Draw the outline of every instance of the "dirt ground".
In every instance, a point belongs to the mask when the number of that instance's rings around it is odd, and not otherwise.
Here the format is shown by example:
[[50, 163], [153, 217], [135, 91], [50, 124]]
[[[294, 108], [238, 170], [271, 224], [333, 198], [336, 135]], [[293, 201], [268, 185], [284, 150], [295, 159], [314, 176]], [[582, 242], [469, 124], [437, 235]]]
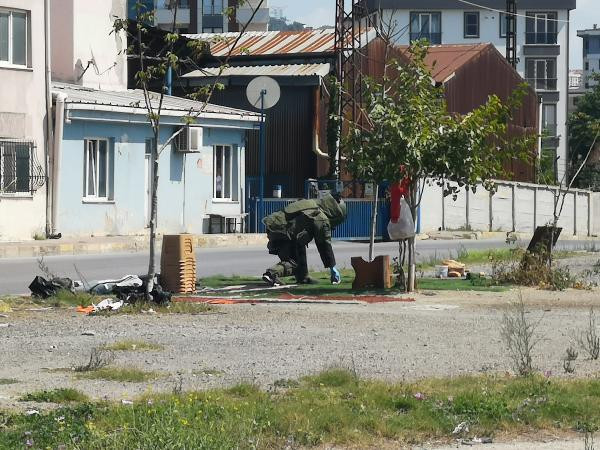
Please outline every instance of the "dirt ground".
[[[588, 319], [589, 308], [600, 300], [600, 291], [579, 291], [553, 292], [525, 289], [499, 293], [475, 292], [431, 292], [418, 294], [414, 303], [358, 304], [268, 304], [219, 306], [214, 312], [201, 315], [148, 315], [97, 317], [84, 316], [72, 310], [54, 310], [5, 313], [0, 319], [0, 379], [15, 379], [17, 383], [0, 385], [0, 407], [24, 409], [29, 405], [16, 401], [22, 394], [36, 390], [63, 387], [74, 387], [97, 399], [131, 399], [145, 392], [171, 390], [180, 383], [187, 390], [226, 386], [245, 381], [254, 382], [266, 387], [280, 379], [293, 379], [333, 366], [343, 366], [354, 369], [363, 377], [390, 380], [412, 380], [420, 378], [485, 373], [503, 373], [511, 368], [500, 339], [499, 328], [503, 310], [521, 294], [529, 307], [532, 320], [541, 319], [538, 332], [542, 339], [535, 351], [535, 365], [542, 371], [551, 371], [553, 376], [563, 376], [562, 358], [576, 330], [582, 328]], [[163, 351], [117, 352], [116, 365], [160, 372], [162, 377], [152, 382], [126, 383], [78, 379], [72, 372], [55, 369], [67, 369], [87, 362], [91, 348], [127, 339], [141, 340], [163, 345]], [[600, 368], [600, 361], [588, 361], [581, 352], [574, 377], [595, 376]], [[93, 336], [82, 334], [91, 331]]]

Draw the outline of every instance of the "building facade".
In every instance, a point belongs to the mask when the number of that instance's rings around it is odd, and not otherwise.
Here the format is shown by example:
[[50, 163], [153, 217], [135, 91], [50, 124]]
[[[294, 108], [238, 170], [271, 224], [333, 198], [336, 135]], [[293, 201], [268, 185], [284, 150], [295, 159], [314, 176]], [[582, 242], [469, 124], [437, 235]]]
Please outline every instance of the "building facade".
[[45, 154], [47, 119], [45, 64], [45, 15], [44, 2], [37, 0], [0, 0], [0, 7], [0, 108], [0, 241], [32, 239], [45, 233], [46, 185], [46, 173]]
[[583, 85], [586, 90], [598, 83], [593, 77], [594, 74], [600, 74], [600, 30], [595, 23], [592, 29], [582, 30], [578, 30], [577, 35], [583, 39]]
[[[175, 16], [175, 6], [177, 6], [177, 12], [175, 21], [177, 31], [183, 34], [190, 33], [218, 33], [238, 31], [247, 24], [247, 31], [268, 31], [269, 9], [268, 0], [263, 0], [262, 4], [257, 0], [246, 0], [240, 6], [236, 0], [147, 0], [148, 8], [156, 8], [155, 25], [161, 28], [171, 30]], [[130, 18], [135, 18], [135, 6], [136, 0], [129, 0], [130, 4], [129, 11]], [[226, 15], [229, 9], [233, 12], [231, 16]]]
[[[55, 150], [58, 164], [54, 171], [57, 191], [52, 199], [56, 214], [53, 223], [56, 231], [67, 237], [145, 234], [150, 218], [152, 168], [151, 151], [154, 135], [148, 122], [142, 90], [117, 91], [97, 90], [70, 84], [53, 83], [57, 115], [57, 144]], [[241, 231], [241, 220], [244, 216], [245, 160], [246, 131], [258, 125], [259, 115], [244, 111], [210, 105], [200, 114], [201, 103], [174, 97], [164, 96], [159, 146], [166, 145], [159, 158], [158, 210], [157, 231], [165, 234], [188, 233], [200, 234], [210, 232], [210, 215], [233, 219], [228, 231]], [[182, 116], [195, 116], [197, 121], [169, 143], [170, 137], [182, 127]]]
[[[516, 40], [517, 70], [537, 91], [540, 101], [541, 130], [544, 137], [542, 147], [543, 155], [556, 160], [555, 175], [559, 179], [563, 176], [568, 159], [568, 134], [567, 130], [569, 79], [569, 25], [570, 11], [576, 7], [576, 0], [519, 0], [516, 21]], [[407, 45], [413, 40], [425, 38], [432, 44], [458, 44], [493, 43], [502, 54], [506, 55], [507, 23], [505, 11], [506, 2], [502, 0], [481, 0], [469, 3], [456, 0], [367, 0], [368, 9], [382, 27], [391, 25], [397, 30], [396, 39], [397, 44]]]

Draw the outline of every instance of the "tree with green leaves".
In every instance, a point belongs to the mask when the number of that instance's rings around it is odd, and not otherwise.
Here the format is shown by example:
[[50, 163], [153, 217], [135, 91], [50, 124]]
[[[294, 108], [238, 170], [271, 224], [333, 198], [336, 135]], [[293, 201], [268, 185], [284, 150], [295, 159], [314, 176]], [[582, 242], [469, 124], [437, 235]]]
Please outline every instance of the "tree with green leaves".
[[[153, 290], [156, 273], [156, 240], [158, 201], [159, 159], [162, 152], [169, 148], [178, 135], [186, 129], [182, 127], [171, 135], [161, 145], [161, 118], [163, 111], [163, 104], [173, 72], [177, 73], [183, 67], [200, 68], [199, 64], [208, 49], [218, 38], [211, 40], [191, 40], [182, 45], [184, 39], [177, 31], [178, 1], [169, 2], [172, 18], [170, 30], [162, 34], [162, 41], [157, 44], [155, 40], [156, 32], [151, 25], [155, 23], [156, 8], [148, 9], [145, 2], [139, 1], [135, 4], [136, 20], [132, 21], [122, 18], [116, 18], [113, 23], [113, 33], [127, 35], [128, 45], [126, 51], [128, 58], [134, 58], [138, 63], [138, 69], [134, 76], [136, 86], [144, 92], [144, 106], [147, 112], [148, 121], [153, 133], [151, 153], [152, 175], [151, 182], [150, 239], [150, 251], [148, 269], [148, 280], [146, 288], [147, 299]], [[218, 72], [213, 83], [199, 88], [188, 94], [189, 98], [200, 102], [199, 107], [190, 111], [182, 120], [182, 125], [189, 125], [195, 122], [207, 107], [214, 92], [225, 88], [220, 80], [233, 52], [246, 29], [262, 6], [264, 0], [260, 0], [257, 5], [252, 7], [251, 17], [242, 27], [237, 37], [229, 46], [230, 50], [226, 56], [221, 58]], [[232, 17], [235, 13], [235, 8], [230, 7], [223, 10], [223, 16]], [[239, 0], [238, 7], [246, 2]]]
[[[404, 60], [390, 59], [382, 80], [365, 78], [363, 99], [364, 123], [351, 124], [346, 143], [347, 167], [356, 178], [380, 184], [385, 181], [392, 183], [399, 182], [407, 176], [410, 180], [410, 193], [407, 199], [415, 223], [425, 184], [436, 184], [443, 189], [445, 196], [451, 195], [456, 197], [460, 190], [471, 189], [474, 193], [479, 185], [490, 191], [495, 189], [494, 179], [507, 176], [503, 164], [509, 158], [530, 159], [537, 139], [535, 135], [510, 136], [509, 123], [527, 93], [527, 86], [520, 86], [504, 103], [495, 95], [490, 96], [485, 104], [464, 115], [448, 112], [443, 87], [435, 84], [425, 60], [428, 49], [426, 41], [412, 43]], [[408, 291], [415, 290], [415, 238], [408, 241]]]
[[[600, 127], [600, 75], [595, 73], [594, 78], [597, 82], [586, 94], [579, 98], [576, 111], [569, 117], [569, 133], [570, 151], [569, 178], [573, 178], [579, 167], [586, 157], [591, 146]], [[600, 191], [600, 145], [592, 147], [592, 154], [590, 154], [587, 162], [574, 182], [574, 187], [579, 188]]]

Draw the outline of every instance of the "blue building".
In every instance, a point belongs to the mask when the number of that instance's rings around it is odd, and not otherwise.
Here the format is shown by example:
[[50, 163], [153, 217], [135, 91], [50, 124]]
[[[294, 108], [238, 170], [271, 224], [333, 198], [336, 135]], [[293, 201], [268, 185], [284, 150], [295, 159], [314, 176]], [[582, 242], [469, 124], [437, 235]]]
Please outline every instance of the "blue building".
[[[153, 135], [144, 104], [143, 90], [101, 91], [74, 85], [53, 83], [53, 93], [56, 115], [54, 163], [52, 208], [55, 229], [64, 236], [115, 235], [143, 234], [149, 223], [152, 166], [150, 157]], [[196, 116], [196, 123], [188, 127], [166, 146], [159, 159], [158, 208], [158, 233], [189, 232], [199, 234], [209, 232], [209, 219], [212, 214], [240, 220], [244, 216], [245, 156], [246, 131], [255, 128], [260, 120], [257, 114], [225, 107], [209, 105], [201, 111], [202, 103], [180, 98], [165, 96], [162, 113], [159, 150], [182, 125], [182, 117]], [[155, 93], [154, 107], [158, 107], [158, 95]], [[237, 229], [241, 230], [240, 221], [236, 220]]]
[[593, 74], [600, 74], [600, 30], [595, 23], [592, 29], [582, 30], [578, 30], [577, 35], [583, 39], [583, 81], [585, 89], [588, 89], [598, 83], [593, 78]]

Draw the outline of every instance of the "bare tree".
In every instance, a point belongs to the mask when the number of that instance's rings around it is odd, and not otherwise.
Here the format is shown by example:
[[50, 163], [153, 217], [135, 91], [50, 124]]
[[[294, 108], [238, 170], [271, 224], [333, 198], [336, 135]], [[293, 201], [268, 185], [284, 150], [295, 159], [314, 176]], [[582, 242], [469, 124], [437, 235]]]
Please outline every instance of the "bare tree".
[[[115, 33], [127, 33], [130, 44], [127, 49], [128, 56], [137, 60], [140, 68], [135, 75], [136, 84], [143, 91], [145, 107], [154, 138], [152, 142], [151, 155], [152, 166], [150, 224], [150, 248], [146, 292], [148, 300], [154, 288], [154, 282], [156, 275], [156, 240], [158, 199], [159, 161], [161, 153], [168, 148], [177, 136], [184, 131], [184, 126], [175, 132], [161, 145], [159, 141], [164, 98], [167, 93], [171, 74], [185, 64], [201, 69], [196, 61], [213, 41], [195, 41], [187, 44], [193, 56], [186, 58], [182, 56], [177, 44], [182, 38], [177, 30], [178, 1], [171, 1], [169, 5], [172, 15], [170, 31], [165, 34], [160, 49], [154, 51], [150, 44], [150, 24], [154, 23], [156, 10], [147, 10], [144, 4], [139, 1], [135, 4], [136, 12], [136, 19], [133, 30], [128, 19], [116, 18], [112, 27]], [[242, 27], [238, 35], [230, 44], [228, 54], [221, 59], [219, 69], [213, 83], [199, 88], [187, 96], [200, 102], [198, 109], [191, 109], [183, 119], [183, 124], [189, 126], [204, 112], [215, 91], [224, 88], [220, 80], [238, 43], [264, 2], [260, 0], [252, 9], [251, 17]], [[224, 16], [228, 17], [235, 13], [235, 8], [228, 8], [223, 11]], [[239, 1], [238, 6], [242, 5], [245, 1]]]

